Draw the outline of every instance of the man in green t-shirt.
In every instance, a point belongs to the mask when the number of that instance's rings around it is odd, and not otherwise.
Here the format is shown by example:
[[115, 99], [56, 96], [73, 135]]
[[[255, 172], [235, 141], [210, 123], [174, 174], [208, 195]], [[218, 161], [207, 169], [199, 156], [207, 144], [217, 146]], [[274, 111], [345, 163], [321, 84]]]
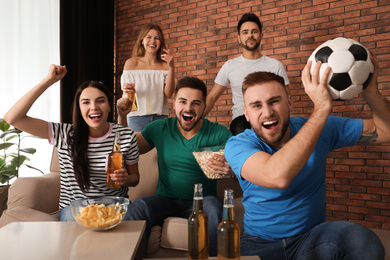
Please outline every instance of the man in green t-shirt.
[[[156, 195], [143, 197], [136, 200], [130, 205], [129, 213], [134, 220], [147, 220], [147, 237], [150, 233], [151, 226], [161, 225], [165, 218], [174, 216], [188, 218], [192, 211], [194, 183], [203, 183], [204, 209], [209, 221], [210, 256], [217, 256], [217, 226], [221, 222], [222, 208], [222, 202], [216, 195], [216, 181], [207, 179], [193, 156], [192, 151], [204, 147], [225, 145], [231, 134], [226, 127], [217, 123], [213, 123], [206, 119], [202, 118], [206, 105], [207, 87], [202, 81], [194, 77], [185, 77], [178, 81], [175, 91], [174, 109], [176, 116], [151, 122], [142, 131], [137, 133], [137, 138], [140, 154], [145, 153], [156, 147], [158, 155], [159, 178], [157, 187]], [[126, 117], [131, 107], [131, 103], [127, 98], [123, 98], [118, 101], [118, 123], [127, 125]], [[233, 174], [224, 157], [220, 156], [220, 161], [214, 159], [210, 162], [215, 173], [226, 174]]]

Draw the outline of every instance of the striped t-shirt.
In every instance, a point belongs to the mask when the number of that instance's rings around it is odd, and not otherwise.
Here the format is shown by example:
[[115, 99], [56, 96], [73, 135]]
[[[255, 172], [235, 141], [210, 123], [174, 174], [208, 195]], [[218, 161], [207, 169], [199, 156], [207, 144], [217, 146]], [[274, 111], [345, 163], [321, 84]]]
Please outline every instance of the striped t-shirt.
[[60, 209], [70, 205], [71, 201], [83, 198], [105, 196], [115, 196], [128, 197], [128, 187], [122, 185], [120, 189], [106, 189], [106, 175], [105, 168], [107, 155], [112, 151], [116, 131], [120, 132], [121, 140], [121, 152], [127, 165], [131, 165], [137, 163], [139, 158], [139, 154], [138, 145], [134, 131], [129, 128], [119, 125], [110, 123], [109, 131], [103, 137], [95, 138], [89, 137], [88, 150], [88, 155], [90, 167], [90, 179], [91, 185], [89, 190], [85, 193], [82, 192], [78, 184], [74, 175], [72, 158], [68, 149], [67, 135], [72, 128], [72, 124], [58, 123], [49, 123], [49, 143], [53, 145], [57, 148], [58, 152], [60, 168], [60, 183], [61, 187], [59, 205]]

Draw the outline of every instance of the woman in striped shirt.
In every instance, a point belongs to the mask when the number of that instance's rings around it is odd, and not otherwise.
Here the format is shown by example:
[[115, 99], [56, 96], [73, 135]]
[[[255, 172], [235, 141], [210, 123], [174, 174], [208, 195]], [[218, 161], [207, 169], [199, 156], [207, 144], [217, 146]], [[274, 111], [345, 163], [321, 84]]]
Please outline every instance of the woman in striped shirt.
[[[128, 187], [137, 185], [139, 181], [138, 162], [139, 155], [137, 142], [134, 132], [129, 128], [107, 122], [112, 106], [111, 92], [99, 81], [91, 81], [83, 83], [78, 89], [74, 100], [73, 115], [73, 124], [59, 123], [53, 123], [27, 116], [27, 112], [42, 93], [53, 84], [63, 78], [67, 72], [66, 66], [51, 65], [47, 76], [36, 86], [24, 95], [6, 114], [4, 118], [7, 122], [15, 127], [35, 136], [46, 139], [57, 148], [59, 157], [61, 172], [60, 177], [61, 187], [59, 207], [60, 211], [60, 221], [66, 221], [73, 220], [70, 210], [71, 201], [82, 198], [105, 196], [105, 195], [128, 197]], [[126, 167], [120, 170], [115, 171], [112, 177], [122, 187], [118, 189], [106, 189], [105, 161], [113, 146], [115, 132], [121, 132], [121, 151], [126, 162]]]

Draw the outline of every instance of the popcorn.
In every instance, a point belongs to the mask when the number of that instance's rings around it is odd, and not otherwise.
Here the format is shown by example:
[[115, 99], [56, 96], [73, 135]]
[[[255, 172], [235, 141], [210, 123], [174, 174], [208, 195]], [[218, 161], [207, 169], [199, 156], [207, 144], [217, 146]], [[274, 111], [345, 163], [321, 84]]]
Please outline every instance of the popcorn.
[[196, 151], [192, 152], [195, 158], [206, 176], [210, 179], [218, 179], [225, 178], [227, 177], [223, 174], [214, 173], [212, 169], [208, 166], [209, 160], [209, 159], [214, 157], [214, 159], [219, 160], [219, 158], [213, 156], [216, 154], [223, 155], [224, 155], [224, 149], [220, 149], [219, 151]]

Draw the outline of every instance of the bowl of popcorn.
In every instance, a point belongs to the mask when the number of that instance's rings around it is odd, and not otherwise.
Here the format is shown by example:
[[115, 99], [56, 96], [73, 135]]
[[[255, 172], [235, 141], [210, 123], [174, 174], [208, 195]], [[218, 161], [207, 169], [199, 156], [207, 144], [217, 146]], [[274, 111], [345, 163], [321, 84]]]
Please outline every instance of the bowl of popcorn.
[[217, 160], [219, 160], [219, 158], [215, 156], [216, 154], [224, 156], [224, 146], [214, 146], [210, 147], [203, 147], [196, 150], [192, 151], [192, 153], [206, 177], [210, 179], [220, 179], [229, 178], [232, 176], [225, 174], [214, 173], [213, 169], [207, 164], [210, 164], [209, 159], [213, 158]]
[[102, 197], [81, 199], [71, 202], [71, 211], [74, 218], [78, 224], [89, 229], [97, 231], [101, 231], [110, 229], [120, 224], [125, 216], [128, 209], [130, 203], [129, 199], [123, 197], [107, 196]]

